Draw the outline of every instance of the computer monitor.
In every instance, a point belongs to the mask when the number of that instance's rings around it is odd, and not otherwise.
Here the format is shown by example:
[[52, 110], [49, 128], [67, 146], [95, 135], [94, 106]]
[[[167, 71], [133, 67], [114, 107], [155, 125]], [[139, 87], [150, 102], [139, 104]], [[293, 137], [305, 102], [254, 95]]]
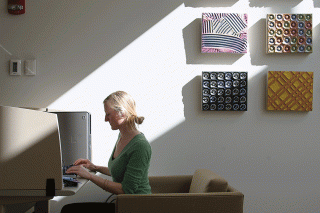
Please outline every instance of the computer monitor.
[[91, 160], [92, 153], [91, 148], [91, 114], [88, 112], [78, 112], [54, 111], [48, 110], [48, 112], [56, 114], [58, 117], [59, 129], [60, 133], [62, 156], [62, 162], [63, 166], [67, 166], [73, 164], [76, 160], [80, 158], [87, 159]]

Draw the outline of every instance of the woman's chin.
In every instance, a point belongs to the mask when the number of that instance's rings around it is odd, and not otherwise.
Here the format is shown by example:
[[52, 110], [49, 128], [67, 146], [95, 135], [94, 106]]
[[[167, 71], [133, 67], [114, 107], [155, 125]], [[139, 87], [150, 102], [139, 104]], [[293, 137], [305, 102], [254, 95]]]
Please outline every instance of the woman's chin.
[[113, 130], [117, 130], [118, 128], [111, 126], [112, 131]]

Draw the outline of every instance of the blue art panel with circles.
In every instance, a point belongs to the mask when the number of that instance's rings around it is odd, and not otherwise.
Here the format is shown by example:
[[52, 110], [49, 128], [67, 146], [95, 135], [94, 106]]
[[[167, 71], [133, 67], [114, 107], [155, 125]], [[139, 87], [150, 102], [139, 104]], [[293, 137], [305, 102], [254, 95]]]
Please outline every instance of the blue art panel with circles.
[[202, 72], [202, 103], [201, 103], [203, 111], [247, 111], [247, 72]]

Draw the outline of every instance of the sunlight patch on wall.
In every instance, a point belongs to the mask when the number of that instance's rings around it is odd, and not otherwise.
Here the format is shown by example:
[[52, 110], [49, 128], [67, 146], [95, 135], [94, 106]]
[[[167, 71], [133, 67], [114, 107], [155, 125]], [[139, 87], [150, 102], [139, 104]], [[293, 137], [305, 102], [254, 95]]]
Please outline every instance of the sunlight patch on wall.
[[[104, 122], [104, 111], [102, 103], [106, 96], [115, 91], [120, 90], [126, 91], [133, 96], [137, 103], [138, 115], [146, 117], [144, 122], [138, 129], [144, 133], [151, 143], [185, 121], [185, 105], [182, 100], [182, 89], [197, 76], [201, 75], [202, 71], [243, 71], [248, 72], [248, 86], [250, 86], [250, 81], [257, 75], [266, 70], [266, 66], [252, 66], [249, 52], [238, 59], [231, 65], [220, 65], [186, 64], [186, 54], [183, 31], [188, 25], [196, 20], [201, 20], [202, 12], [236, 12], [240, 9], [238, 4], [228, 8], [194, 8], [186, 7], [182, 4], [156, 24], [102, 65], [90, 75], [48, 106], [49, 109], [55, 109], [67, 111], [89, 111], [92, 116], [92, 127], [93, 159], [105, 164], [111, 152], [117, 136], [117, 132], [111, 131], [109, 124]], [[252, 8], [242, 5], [243, 12], [248, 14], [248, 27], [254, 26], [257, 21], [266, 18], [266, 14], [271, 12], [270, 8]], [[192, 42], [201, 42], [196, 40]]]
[[138, 115], [144, 116], [146, 121], [139, 127], [140, 131], [144, 132], [150, 142], [170, 129], [184, 121], [183, 105], [181, 94], [182, 87], [196, 74], [197, 69], [185, 65], [185, 53], [182, 35], [182, 29], [187, 25], [195, 18], [195, 14], [190, 16], [184, 6], [181, 5], [125, 48], [101, 66], [90, 75], [83, 80], [58, 99], [48, 106], [49, 109], [56, 109], [66, 111], [87, 111], [91, 113], [92, 117], [92, 126], [93, 160], [99, 159], [107, 163], [108, 157], [111, 152], [117, 136], [117, 132], [111, 131], [109, 124], [104, 122], [104, 117], [103, 100], [111, 93], [118, 90], [122, 90], [126, 91], [133, 96], [137, 104]]
[[11, 53], [0, 44], [0, 46], [5, 52], [11, 56], [12, 56], [12, 53]]

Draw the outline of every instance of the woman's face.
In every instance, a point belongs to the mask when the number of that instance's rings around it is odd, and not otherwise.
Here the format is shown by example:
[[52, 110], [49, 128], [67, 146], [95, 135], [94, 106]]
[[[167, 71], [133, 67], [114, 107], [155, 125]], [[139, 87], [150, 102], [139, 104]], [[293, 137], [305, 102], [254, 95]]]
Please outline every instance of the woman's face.
[[104, 104], [105, 114], [105, 120], [107, 123], [108, 121], [110, 125], [112, 130], [116, 130], [120, 128], [125, 124], [125, 116], [123, 116], [118, 112], [114, 110], [114, 109], [109, 106], [108, 102]]

